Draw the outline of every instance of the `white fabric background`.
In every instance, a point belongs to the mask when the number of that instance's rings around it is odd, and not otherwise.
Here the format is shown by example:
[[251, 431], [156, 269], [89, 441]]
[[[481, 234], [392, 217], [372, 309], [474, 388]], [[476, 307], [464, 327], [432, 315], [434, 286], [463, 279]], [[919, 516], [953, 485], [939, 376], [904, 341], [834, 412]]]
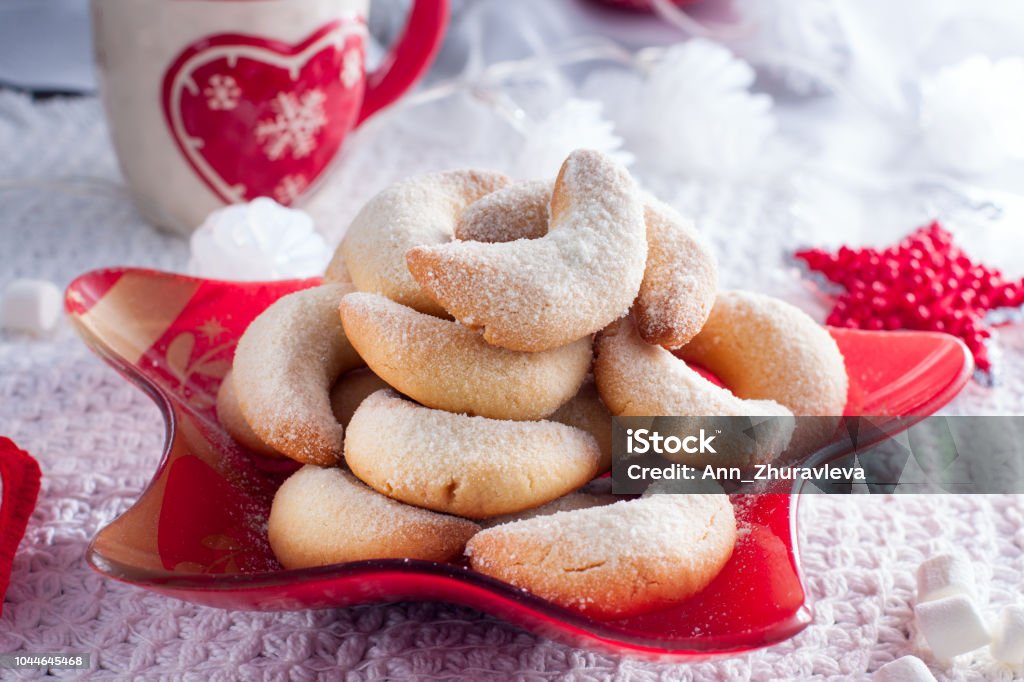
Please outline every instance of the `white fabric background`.
[[[0, 651], [88, 652], [93, 655], [95, 677], [323, 679], [621, 679], [742, 680], [863, 678], [883, 663], [908, 653], [922, 654], [940, 679], [1014, 679], [1014, 672], [994, 665], [983, 651], [944, 669], [918, 648], [910, 618], [914, 568], [933, 551], [954, 547], [967, 551], [977, 561], [992, 616], [1000, 605], [1019, 601], [1024, 580], [1024, 503], [1012, 496], [865, 498], [806, 496], [800, 500], [800, 535], [804, 572], [815, 607], [815, 623], [793, 640], [770, 649], [717, 662], [689, 665], [644, 662], [573, 649], [537, 637], [473, 610], [439, 604], [411, 603], [285, 614], [234, 613], [190, 605], [102, 579], [85, 566], [82, 556], [90, 536], [133, 503], [159, 460], [164, 428], [155, 406], [87, 351], [66, 326], [50, 339], [0, 334], [0, 431], [37, 456], [44, 469], [43, 490], [15, 565], [0, 624]], [[0, 92], [0, 288], [14, 277], [43, 277], [65, 286], [76, 274], [94, 267], [129, 264], [181, 270], [188, 258], [185, 241], [155, 231], [141, 222], [123, 189], [96, 100], [34, 102], [23, 96]], [[843, 241], [834, 225], [814, 218], [827, 214], [830, 203], [796, 182], [739, 186], [710, 182], [682, 184], [647, 178], [651, 188], [695, 217], [719, 250], [725, 285], [762, 289], [789, 298], [820, 314], [821, 307], [782, 257], [797, 243]], [[417, 146], [423, 127], [398, 118], [384, 136], [372, 127], [348, 146], [346, 163], [312, 208], [323, 231], [336, 238], [362, 201], [390, 179], [424, 168], [500, 159], [502, 150], [463, 144], [442, 159], [433, 148]], [[1001, 383], [992, 389], [973, 384], [948, 408], [952, 413], [1023, 413], [1024, 398], [1024, 332], [1011, 328], [997, 334], [1003, 352]], [[984, 233], [967, 235], [984, 247]], [[877, 231], [855, 237], [880, 239]], [[897, 230], [895, 221], [877, 229]]]

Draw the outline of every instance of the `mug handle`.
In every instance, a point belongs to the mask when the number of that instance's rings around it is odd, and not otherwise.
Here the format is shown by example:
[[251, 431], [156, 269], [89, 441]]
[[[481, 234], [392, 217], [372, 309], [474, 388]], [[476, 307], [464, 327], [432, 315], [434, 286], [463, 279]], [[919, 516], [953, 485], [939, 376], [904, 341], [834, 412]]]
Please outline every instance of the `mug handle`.
[[449, 13], [449, 0], [415, 0], [401, 35], [390, 49], [377, 69], [366, 76], [366, 87], [361, 109], [354, 125], [360, 125], [367, 118], [394, 101], [419, 80], [426, 70], [439, 48], [448, 23]]

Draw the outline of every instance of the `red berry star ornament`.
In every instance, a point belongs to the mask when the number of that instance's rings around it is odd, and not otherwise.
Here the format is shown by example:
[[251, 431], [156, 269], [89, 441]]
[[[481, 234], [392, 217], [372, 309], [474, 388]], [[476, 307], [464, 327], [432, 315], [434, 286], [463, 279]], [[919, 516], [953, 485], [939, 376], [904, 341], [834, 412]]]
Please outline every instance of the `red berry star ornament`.
[[884, 249], [842, 247], [834, 254], [815, 248], [794, 253], [809, 268], [846, 290], [836, 296], [835, 305], [825, 323], [834, 326], [874, 330], [893, 329], [927, 330], [945, 332], [960, 337], [972, 353], [977, 369], [986, 372], [992, 368], [986, 343], [991, 334], [986, 321], [989, 312], [1001, 308], [1016, 308], [1024, 304], [1024, 279], [1009, 282], [999, 270], [974, 262], [954, 244], [952, 235], [936, 221], [911, 233], [897, 244]]

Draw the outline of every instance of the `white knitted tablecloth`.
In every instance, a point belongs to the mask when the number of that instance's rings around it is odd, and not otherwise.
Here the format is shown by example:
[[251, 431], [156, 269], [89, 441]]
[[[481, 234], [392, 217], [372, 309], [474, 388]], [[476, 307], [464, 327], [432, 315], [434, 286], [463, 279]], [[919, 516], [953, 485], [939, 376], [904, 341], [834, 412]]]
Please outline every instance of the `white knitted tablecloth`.
[[[911, 652], [922, 655], [940, 679], [1013, 679], [1013, 672], [996, 667], [983, 651], [944, 668], [917, 647], [910, 617], [914, 568], [929, 554], [949, 546], [963, 549], [979, 563], [990, 612], [1019, 599], [1024, 576], [1024, 503], [1012, 496], [804, 496], [800, 502], [800, 540], [807, 586], [815, 604], [814, 623], [794, 639], [769, 649], [716, 662], [692, 665], [653, 663], [578, 650], [548, 641], [474, 610], [433, 603], [403, 603], [324, 611], [270, 614], [223, 611], [180, 602], [101, 578], [85, 565], [83, 554], [92, 535], [133, 503], [157, 465], [164, 427], [155, 405], [88, 352], [66, 326], [54, 337], [40, 341], [13, 335], [0, 336], [0, 431], [39, 458], [44, 473], [42, 493], [16, 560], [0, 623], [0, 652], [90, 652], [95, 678], [157, 676], [205, 679], [465, 679], [861, 679], [886, 662]], [[14, 277], [43, 277], [65, 286], [74, 275], [93, 267], [128, 264], [181, 270], [188, 254], [184, 241], [157, 232], [143, 224], [123, 191], [96, 100], [32, 102], [23, 96], [0, 92], [0, 287]], [[813, 239], [816, 233], [799, 233], [775, 190], [748, 188], [740, 201], [728, 188], [705, 187], [665, 197], [694, 213], [719, 248], [725, 284], [762, 288], [808, 303], [796, 276], [782, 266], [782, 248], [796, 239]], [[318, 217], [335, 236], [363, 198], [389, 179], [436, 162], [401, 142], [399, 130], [394, 143], [372, 151], [377, 174], [340, 173]], [[997, 340], [1003, 350], [1003, 382], [993, 390], [971, 385], [949, 409], [959, 413], [1023, 412], [1024, 333], [1004, 330]]]

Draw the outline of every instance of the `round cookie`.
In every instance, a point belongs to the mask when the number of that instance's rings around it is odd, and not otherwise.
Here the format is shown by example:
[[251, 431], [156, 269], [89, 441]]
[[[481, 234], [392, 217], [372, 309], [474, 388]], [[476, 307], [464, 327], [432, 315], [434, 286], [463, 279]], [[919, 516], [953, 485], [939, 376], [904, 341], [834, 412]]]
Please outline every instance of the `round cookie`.
[[233, 362], [233, 381], [242, 415], [255, 433], [266, 445], [297, 461], [325, 465], [335, 464], [342, 455], [343, 428], [332, 413], [329, 397], [331, 388], [341, 373], [364, 364], [346, 337], [337, 314], [337, 307], [344, 296], [353, 290], [350, 284], [325, 284], [286, 295], [272, 304], [251, 323], [238, 342]]
[[594, 438], [578, 429], [554, 422], [501, 421], [426, 408], [399, 397], [394, 391], [381, 390], [368, 397], [357, 409], [347, 430], [344, 459], [353, 473], [367, 485], [396, 500], [437, 511], [477, 519], [518, 512], [544, 504], [584, 485], [597, 474], [601, 456]]
[[[633, 309], [639, 333], [645, 341], [672, 349], [684, 345], [699, 331], [711, 312], [717, 289], [717, 262], [709, 247], [696, 231], [692, 223], [671, 207], [650, 195], [644, 195], [644, 212], [648, 244], [647, 261], [643, 279]], [[532, 181], [508, 186], [483, 197], [467, 208], [456, 225], [456, 239], [488, 242], [504, 242], [542, 237], [548, 231], [548, 206], [551, 194], [551, 184], [545, 181]]]
[[671, 606], [701, 591], [717, 576], [732, 554], [737, 532], [732, 506], [725, 495], [656, 495], [602, 506], [537, 517], [482, 530], [470, 540], [465, 549], [475, 570], [597, 619], [618, 619]]
[[612, 416], [600, 398], [594, 380], [587, 378], [575, 396], [548, 417], [548, 419], [580, 429], [592, 435], [598, 444], [601, 454], [601, 465], [598, 473], [603, 473], [611, 468], [612, 458]]
[[561, 346], [596, 332], [627, 311], [639, 291], [647, 258], [647, 239], [639, 190], [624, 168], [597, 152], [577, 149], [564, 163], [552, 191], [550, 228], [545, 236], [536, 239], [497, 243], [459, 241], [413, 248], [406, 254], [410, 273], [426, 292], [458, 320], [469, 327], [482, 329], [486, 342], [513, 350], [537, 352]]
[[231, 370], [223, 378], [216, 397], [216, 412], [218, 419], [227, 432], [234, 440], [247, 449], [265, 456], [276, 457], [284, 457], [280, 453], [265, 444], [256, 434], [245, 420], [238, 403]]
[[685, 359], [698, 363], [716, 375], [738, 396], [754, 400], [772, 400], [784, 406], [797, 416], [827, 416], [842, 415], [846, 404], [848, 383], [843, 357], [829, 332], [796, 306], [765, 295], [742, 291], [727, 291], [719, 294], [710, 316], [701, 331], [678, 354]]
[[456, 322], [423, 314], [379, 295], [355, 292], [345, 297], [341, 303], [340, 314], [347, 336], [371, 369], [399, 392], [428, 407], [495, 419], [536, 420], [546, 417], [575, 395], [589, 370], [592, 355], [590, 337], [585, 337], [565, 346], [538, 353], [517, 352], [489, 345], [480, 334]]
[[463, 209], [477, 199], [507, 184], [509, 179], [501, 174], [482, 171], [465, 170], [432, 173], [407, 179], [390, 186], [371, 199], [354, 218], [326, 271], [325, 281], [339, 281], [345, 276], [350, 277], [358, 290], [377, 293], [426, 313], [445, 316], [445, 311], [413, 281], [406, 265], [406, 252], [416, 246], [443, 244], [452, 240], [456, 220]]
[[402, 504], [378, 493], [362, 484], [350, 474], [338, 468], [323, 468], [307, 465], [296, 472], [281, 485], [274, 498], [268, 522], [268, 539], [276, 557], [286, 569], [294, 569], [373, 559], [418, 559], [430, 561], [449, 561], [460, 555], [466, 542], [479, 528], [469, 521]]
[[387, 383], [367, 368], [361, 368], [343, 374], [335, 384], [330, 393], [330, 400], [333, 413], [336, 419], [343, 427], [347, 427], [354, 413], [361, 403], [370, 395], [379, 390], [389, 388]]

